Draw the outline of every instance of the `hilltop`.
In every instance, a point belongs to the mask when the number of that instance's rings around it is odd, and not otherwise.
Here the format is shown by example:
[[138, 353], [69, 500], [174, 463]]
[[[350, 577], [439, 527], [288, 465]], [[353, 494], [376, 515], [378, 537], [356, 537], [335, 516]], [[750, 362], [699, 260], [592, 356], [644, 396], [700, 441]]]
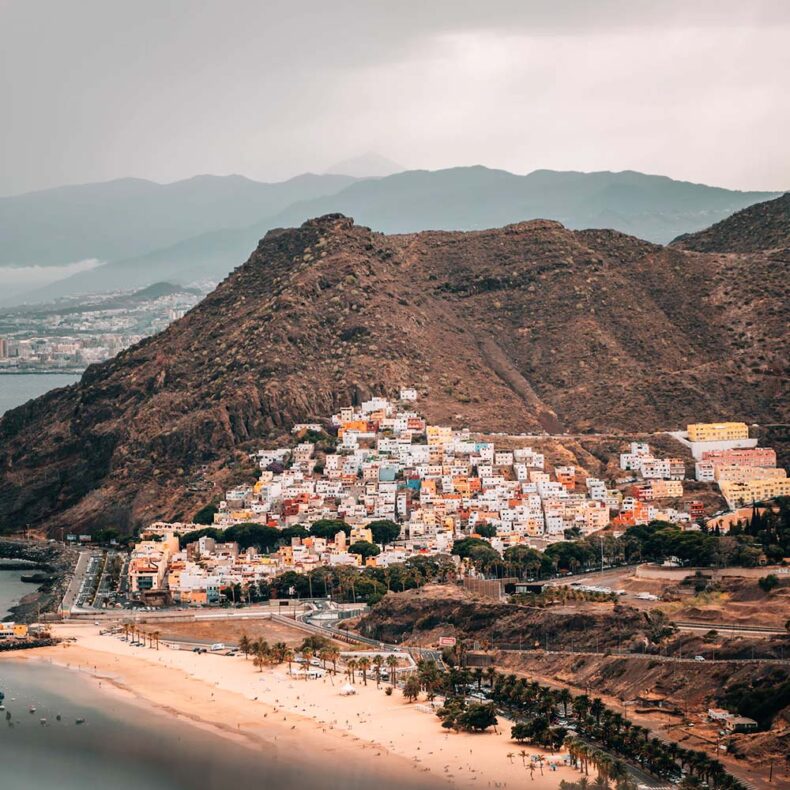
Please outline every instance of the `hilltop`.
[[[23, 263], [49, 265], [93, 258], [107, 263], [24, 293], [25, 302], [44, 301], [66, 295], [142, 287], [162, 279], [184, 284], [204, 279], [222, 280], [271, 228], [297, 226], [311, 217], [341, 212], [382, 233], [409, 233], [427, 230], [478, 230], [536, 218], [552, 219], [571, 229], [610, 228], [658, 243], [666, 243], [680, 234], [697, 231], [753, 203], [773, 197], [778, 193], [735, 191], [635, 172], [570, 172], [539, 170], [523, 175], [473, 165], [434, 171], [413, 170], [375, 178], [356, 179], [341, 175], [305, 175], [277, 184], [262, 184], [238, 176], [197, 178], [165, 185], [133, 179], [52, 190], [0, 200], [0, 235], [5, 241], [0, 253], [0, 266]], [[372, 175], [386, 172], [365, 161], [357, 172]]]
[[80, 531], [111, 524], [129, 530], [150, 519], [189, 516], [210, 497], [187, 486], [196, 473], [219, 486], [244, 473], [247, 451], [287, 432], [295, 421], [322, 420], [343, 405], [414, 383], [420, 391], [420, 407], [430, 419], [483, 431], [647, 431], [677, 427], [691, 420], [725, 418], [777, 422], [787, 418], [781, 388], [786, 360], [786, 280], [766, 256], [703, 255], [653, 244], [612, 231], [572, 231], [553, 221], [535, 221], [467, 233], [435, 231], [386, 237], [335, 213], [304, 223], [300, 228], [271, 230], [250, 257], [189, 313], [161, 333], [86, 371], [80, 384], [54, 391], [6, 414], [0, 422], [0, 525], [5, 531], [29, 524]]
[[790, 192], [775, 199], [750, 206], [700, 232], [683, 235], [672, 241], [673, 245], [684, 249], [702, 252], [754, 252], [766, 250], [790, 250]]

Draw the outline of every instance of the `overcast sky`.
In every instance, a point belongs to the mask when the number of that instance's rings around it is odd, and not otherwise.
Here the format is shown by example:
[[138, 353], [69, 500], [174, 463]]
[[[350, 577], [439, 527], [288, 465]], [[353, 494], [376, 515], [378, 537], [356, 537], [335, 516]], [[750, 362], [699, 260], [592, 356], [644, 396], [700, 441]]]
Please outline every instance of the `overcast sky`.
[[718, 0], [596, 2], [592, 0], [507, 1], [378, 0], [271, 0], [0, 0], [0, 194], [127, 176], [172, 181], [199, 173], [240, 173], [260, 180], [279, 180], [306, 171], [323, 172], [340, 160], [373, 151], [414, 169], [483, 164], [523, 174], [537, 168], [592, 170], [637, 170], [739, 189], [790, 189], [790, 1]]

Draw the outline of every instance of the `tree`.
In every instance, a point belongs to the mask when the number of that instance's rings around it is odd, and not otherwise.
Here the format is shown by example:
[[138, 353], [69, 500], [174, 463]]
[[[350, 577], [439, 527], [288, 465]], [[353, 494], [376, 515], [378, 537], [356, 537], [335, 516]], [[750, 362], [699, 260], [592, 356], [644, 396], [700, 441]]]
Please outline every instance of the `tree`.
[[397, 687], [397, 674], [398, 660], [396, 656], [391, 654], [386, 658], [386, 663], [390, 671], [390, 681], [393, 686]]
[[381, 549], [373, 543], [365, 541], [355, 541], [348, 549], [349, 553], [359, 555], [364, 559], [376, 556], [381, 553]]
[[492, 726], [496, 726], [498, 721], [495, 714], [495, 709], [493, 703], [470, 703], [460, 716], [458, 720], [459, 728], [469, 731], [481, 732]]
[[371, 530], [374, 543], [384, 546], [394, 541], [400, 536], [401, 529], [398, 524], [390, 520], [377, 520], [367, 524], [367, 528]]
[[371, 667], [371, 662], [369, 658], [363, 656], [358, 662], [358, 666], [363, 678], [363, 683], [366, 687], [367, 683], [367, 673]]
[[762, 577], [758, 580], [758, 584], [764, 592], [769, 592], [777, 586], [779, 585], [779, 581], [778, 577], [774, 574], [768, 574], [766, 577]]
[[404, 684], [403, 690], [403, 694], [409, 702], [415, 701], [418, 697], [421, 690], [421, 685], [419, 679], [416, 674], [413, 673], [409, 675]]
[[497, 528], [493, 525], [483, 523], [475, 526], [474, 530], [476, 534], [483, 538], [490, 538], [495, 537], [497, 533]]
[[212, 503], [203, 507], [197, 511], [193, 518], [193, 523], [210, 525], [214, 523], [214, 516], [218, 511], [218, 507]]
[[372, 662], [374, 669], [376, 680], [376, 685], [378, 689], [380, 687], [381, 673], [381, 669], [384, 661], [382, 656], [377, 654], [373, 657]]
[[329, 540], [333, 539], [338, 532], [343, 531], [347, 536], [350, 535], [351, 527], [345, 522], [341, 520], [329, 519], [320, 519], [313, 523], [310, 528], [310, 534], [315, 537], [320, 537]]

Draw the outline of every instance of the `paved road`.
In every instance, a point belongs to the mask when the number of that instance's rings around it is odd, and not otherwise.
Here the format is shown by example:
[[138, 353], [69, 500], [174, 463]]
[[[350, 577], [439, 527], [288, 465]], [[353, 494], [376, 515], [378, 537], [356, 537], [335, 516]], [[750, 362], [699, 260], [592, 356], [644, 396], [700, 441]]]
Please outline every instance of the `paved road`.
[[657, 654], [610, 651], [604, 652], [568, 650], [537, 650], [510, 644], [504, 646], [493, 644], [492, 648], [505, 652], [539, 655], [543, 654], [552, 655], [607, 656], [643, 660], [648, 660], [672, 663], [689, 663], [694, 664], [705, 663], [714, 664], [749, 663], [767, 663], [781, 665], [786, 665], [790, 663], [790, 659], [750, 658], [739, 658], [717, 659], [704, 657], [704, 662], [697, 660], [694, 656], [686, 657], [666, 656]]
[[70, 612], [76, 604], [79, 593], [87, 572], [92, 553], [90, 550], [82, 550], [80, 553], [72, 576], [63, 599], [61, 607], [63, 612]]

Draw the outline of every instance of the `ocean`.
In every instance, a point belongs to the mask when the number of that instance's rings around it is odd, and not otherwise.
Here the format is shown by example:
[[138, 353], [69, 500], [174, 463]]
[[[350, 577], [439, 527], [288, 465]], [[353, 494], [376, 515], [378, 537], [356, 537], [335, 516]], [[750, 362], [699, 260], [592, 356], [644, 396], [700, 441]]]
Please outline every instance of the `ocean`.
[[355, 767], [352, 760], [344, 770], [327, 771], [321, 764], [321, 756], [306, 749], [298, 754], [279, 755], [273, 747], [251, 749], [203, 728], [96, 687], [96, 681], [74, 671], [32, 661], [0, 659], [0, 689], [5, 694], [4, 711], [0, 711], [0, 786], [5, 790], [108, 790], [227, 790], [231, 788], [255, 788], [259, 790], [284, 790], [308, 788], [315, 790], [392, 790], [397, 787], [436, 787], [435, 782], [394, 784]]
[[67, 386], [80, 380], [80, 375], [55, 373], [49, 374], [14, 374], [0, 373], [0, 417], [6, 411], [22, 404], [31, 399], [39, 396], [52, 389]]
[[15, 570], [0, 570], [0, 621], [8, 614], [10, 608], [18, 603], [23, 596], [36, 591], [38, 585], [21, 582], [21, 575], [25, 572], [29, 573], [31, 571]]

